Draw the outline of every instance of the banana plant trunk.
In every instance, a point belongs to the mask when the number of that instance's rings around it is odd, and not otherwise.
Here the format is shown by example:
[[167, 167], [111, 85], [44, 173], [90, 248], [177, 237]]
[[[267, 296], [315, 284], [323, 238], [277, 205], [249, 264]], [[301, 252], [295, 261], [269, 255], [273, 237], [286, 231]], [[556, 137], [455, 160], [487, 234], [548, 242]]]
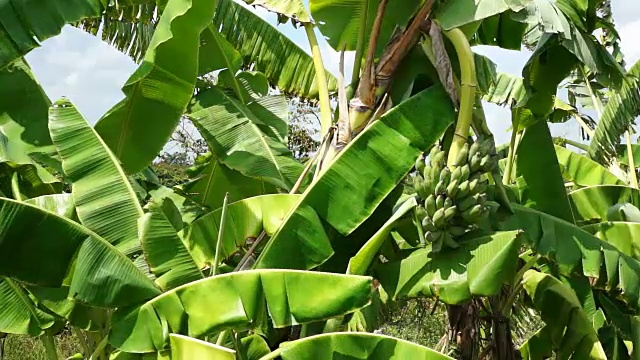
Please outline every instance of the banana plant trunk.
[[447, 308], [449, 334], [449, 338], [454, 340], [459, 353], [460, 360], [476, 360], [479, 356], [479, 350], [480, 340], [478, 322], [477, 320], [478, 310], [473, 301], [459, 305], [448, 305]]

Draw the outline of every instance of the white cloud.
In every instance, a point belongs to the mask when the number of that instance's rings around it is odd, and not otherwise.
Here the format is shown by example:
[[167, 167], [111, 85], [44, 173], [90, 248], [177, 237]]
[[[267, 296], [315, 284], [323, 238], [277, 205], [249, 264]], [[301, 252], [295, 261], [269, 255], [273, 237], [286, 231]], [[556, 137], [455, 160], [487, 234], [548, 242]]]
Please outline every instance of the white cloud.
[[[620, 27], [619, 32], [621, 39], [621, 46], [627, 65], [630, 66], [640, 59], [640, 43], [638, 40], [638, 36], [640, 36], [640, 20], [637, 20], [626, 24]], [[638, 15], [640, 17], [640, 10]]]

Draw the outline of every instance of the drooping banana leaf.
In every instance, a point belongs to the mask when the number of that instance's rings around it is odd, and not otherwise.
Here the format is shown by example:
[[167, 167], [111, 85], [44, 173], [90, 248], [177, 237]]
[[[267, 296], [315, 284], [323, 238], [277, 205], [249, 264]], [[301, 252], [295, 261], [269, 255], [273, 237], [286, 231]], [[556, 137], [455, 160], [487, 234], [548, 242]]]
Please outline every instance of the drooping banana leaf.
[[139, 250], [139, 244], [137, 230], [137, 220], [143, 213], [137, 197], [128, 179], [115, 156], [85, 119], [67, 99], [58, 100], [51, 108], [49, 124], [51, 136], [61, 158], [66, 177], [72, 182], [72, 192], [77, 214], [82, 224], [109, 242], [125, 254], [132, 254]]
[[212, 209], [216, 209], [222, 206], [225, 194], [228, 193], [231, 200], [234, 201], [261, 195], [278, 192], [274, 185], [271, 185], [259, 180], [250, 178], [243, 175], [239, 172], [230, 168], [213, 158], [209, 157], [209, 159], [193, 167], [192, 172], [193, 180], [181, 186], [186, 194], [192, 199]]
[[46, 308], [48, 312], [53, 314], [67, 322], [75, 327], [87, 330], [94, 331], [99, 329], [97, 325], [102, 322], [95, 322], [95, 318], [99, 318], [103, 317], [106, 310], [98, 308], [91, 307], [79, 301], [69, 298], [70, 294], [68, 285], [56, 288], [33, 286], [26, 287], [33, 297], [42, 307]]
[[503, 106], [507, 105], [512, 106], [520, 105], [524, 103], [526, 99], [526, 90], [524, 86], [522, 77], [504, 73], [498, 73], [492, 85], [488, 89], [487, 93], [483, 95], [483, 100]]
[[214, 360], [235, 360], [236, 358], [234, 350], [201, 340], [178, 334], [170, 334], [171, 359], [176, 360], [207, 359]]
[[86, 228], [70, 220], [36, 207], [0, 197], [0, 275], [9, 277], [28, 284], [51, 287], [59, 287], [65, 284], [69, 286], [70, 297], [94, 306], [109, 307], [124, 306], [141, 302], [160, 294], [159, 289], [119, 251], [105, 240]]
[[436, 360], [452, 360], [453, 358], [426, 347], [407, 341], [383, 335], [366, 333], [346, 332], [342, 333], [338, 332], [312, 336], [294, 341], [282, 343], [277, 351], [283, 360], [320, 360], [341, 358], [359, 360], [396, 360], [413, 359]]
[[518, 12], [524, 8], [528, 1], [526, 0], [477, 0], [472, 3], [462, 0], [451, 0], [446, 3], [446, 5], [439, 8], [436, 17], [439, 21], [442, 27], [447, 30], [485, 19], [502, 13], [510, 10], [514, 12]]
[[587, 231], [593, 234], [597, 237], [613, 245], [621, 252], [638, 260], [640, 260], [640, 223], [616, 221], [611, 222], [603, 222], [582, 227]]
[[[263, 230], [269, 235], [274, 234], [280, 226], [288, 213], [300, 199], [301, 195], [277, 194], [258, 196], [228, 204], [226, 211], [226, 222], [222, 241], [220, 258], [224, 259], [230, 256], [246, 243], [247, 239], [257, 238]], [[216, 242], [220, 225], [222, 209], [220, 208], [203, 216], [181, 231], [180, 235], [194, 260], [199, 268], [203, 268], [207, 264], [212, 264], [215, 258]]]
[[303, 23], [311, 22], [310, 16], [301, 0], [243, 0], [249, 5], [260, 6], [271, 12], [274, 12]]
[[511, 280], [516, 272], [519, 249], [521, 245], [520, 231], [509, 231], [481, 237], [465, 239], [460, 242], [460, 247], [456, 249], [450, 249], [436, 254], [432, 253], [430, 247], [416, 250], [403, 259], [382, 264], [375, 269], [376, 276], [385, 290], [392, 299], [410, 298], [420, 296], [438, 297], [442, 301], [448, 304], [457, 304], [467, 301], [473, 296], [487, 296], [496, 295], [503, 285]]
[[250, 270], [220, 275], [184, 285], [163, 294], [135, 309], [123, 309], [114, 315], [109, 343], [124, 351], [133, 352], [153, 352], [165, 348], [167, 331], [195, 337], [230, 328], [239, 329], [259, 326], [259, 320], [268, 310], [272, 323], [276, 328], [321, 320], [351, 312], [367, 304], [371, 293], [371, 278], [358, 276], [313, 272], [285, 270]]
[[[608, 360], [598, 338], [598, 334], [593, 327], [590, 320], [585, 314], [575, 293], [561, 282], [550, 275], [538, 272], [534, 270], [529, 270], [523, 276], [522, 283], [524, 288], [533, 301], [533, 305], [539, 313], [546, 325], [540, 332], [547, 332], [546, 339], [552, 342], [557, 358], [593, 359]], [[537, 359], [533, 355], [535, 350], [531, 349], [529, 344], [525, 344], [521, 349], [524, 359]]]
[[607, 210], [613, 205], [625, 203], [630, 203], [636, 207], [640, 207], [640, 190], [630, 187], [619, 185], [603, 185], [601, 186], [591, 186], [575, 190], [569, 193], [569, 197], [573, 212], [576, 220], [587, 221], [599, 221], [606, 218]]
[[0, 317], [0, 331], [5, 333], [20, 334], [27, 334], [33, 336], [38, 336], [54, 324], [55, 320], [54, 316], [40, 308], [33, 297], [23, 288], [21, 284], [9, 278], [0, 276]]
[[[257, 268], [286, 268], [309, 269], [326, 261], [333, 253], [326, 237], [322, 240], [323, 228], [316, 225], [318, 216], [344, 235], [348, 235], [367, 219], [411, 169], [417, 157], [438, 139], [453, 120], [453, 107], [442, 87], [433, 87], [423, 91], [398, 105], [369, 126], [342, 151], [327, 170], [307, 189], [293, 211], [286, 218], [283, 224], [270, 240], [256, 263]], [[291, 255], [287, 258], [281, 257], [283, 252]]]
[[[359, 34], [364, 33], [364, 44], [368, 44], [380, 0], [310, 0], [309, 4], [312, 16], [317, 23], [322, 34], [334, 50], [339, 51], [343, 49], [350, 51], [356, 50]], [[418, 0], [406, 0], [401, 7], [392, 7], [392, 4], [388, 4], [380, 28], [380, 33], [378, 42], [377, 51], [381, 51], [387, 43], [397, 26], [404, 28], [422, 3]]]
[[198, 57], [200, 33], [211, 21], [216, 3], [215, 1], [201, 0], [184, 1], [180, 0], [169, 0], [162, 14], [142, 64], [131, 76], [122, 89], [127, 96], [106, 113], [98, 122], [95, 127], [104, 141], [121, 161], [126, 172], [131, 174], [141, 171], [152, 162], [170, 137], [178, 123], [194, 91], [198, 67]]
[[155, 283], [165, 291], [205, 277], [199, 268], [185, 245], [177, 235], [177, 231], [164, 213], [163, 208], [172, 207], [177, 212], [174, 204], [168, 198], [159, 203], [152, 202], [148, 213], [138, 219], [141, 245], [151, 271], [156, 277]]
[[58, 34], [64, 25], [76, 22], [86, 17], [99, 15], [103, 8], [103, 3], [98, 0], [55, 0], [38, 6], [24, 1], [8, 1], [0, 4], [0, 53], [0, 69], [4, 68], [9, 63], [25, 55], [32, 49], [38, 47], [40, 42]]
[[565, 148], [555, 145], [556, 156], [562, 170], [563, 178], [580, 186], [607, 185], [624, 185], [624, 183], [607, 169], [596, 162], [584, 156], [580, 155]]
[[289, 190], [295, 183], [303, 169], [302, 165], [294, 159], [286, 145], [266, 135], [258, 125], [266, 125], [247, 106], [232, 98], [218, 88], [214, 87], [197, 95], [197, 102], [192, 107], [189, 116], [204, 138], [212, 151], [214, 158], [230, 168], [238, 171], [244, 175], [266, 182], [284, 189]]
[[501, 225], [506, 229], [524, 229], [525, 238], [535, 252], [555, 262], [559, 271], [567, 277], [574, 271], [579, 271], [587, 277], [591, 279], [597, 288], [615, 289], [619, 290], [619, 297], [636, 309], [640, 306], [640, 262], [624, 254], [612, 245], [599, 239], [588, 232], [568, 222], [536, 210], [513, 204], [515, 214]]
[[[253, 70], [262, 72], [266, 75], [270, 82], [284, 92], [307, 98], [318, 98], [318, 87], [316, 83], [313, 61], [310, 55], [272, 25], [247, 8], [231, 0], [218, 0], [218, 4], [213, 21], [214, 26], [242, 55], [245, 60], [244, 66], [254, 65]], [[337, 79], [327, 72], [328, 87], [331, 92], [336, 89]]]

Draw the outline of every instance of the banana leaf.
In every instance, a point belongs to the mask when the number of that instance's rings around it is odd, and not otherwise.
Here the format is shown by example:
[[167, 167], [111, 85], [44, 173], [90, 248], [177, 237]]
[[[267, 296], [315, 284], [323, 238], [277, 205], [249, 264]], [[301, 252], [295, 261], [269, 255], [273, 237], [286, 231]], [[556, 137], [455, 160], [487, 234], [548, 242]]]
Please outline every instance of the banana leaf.
[[209, 146], [215, 159], [230, 168], [238, 171], [246, 176], [267, 182], [278, 187], [288, 190], [292, 187], [302, 172], [303, 166], [293, 158], [290, 151], [285, 144], [267, 136], [262, 130], [266, 125], [262, 119], [257, 116], [245, 105], [233, 98], [217, 87], [214, 87], [198, 94], [190, 109], [189, 117], [197, 127]]
[[573, 224], [547, 214], [515, 204], [513, 204], [515, 215], [506, 220], [501, 226], [505, 229], [524, 229], [525, 239], [535, 252], [553, 261], [562, 275], [569, 276], [574, 272], [578, 271], [591, 280], [595, 287], [608, 290], [618, 290], [618, 296], [635, 309], [640, 308], [640, 262], [624, 254], [615, 247]]
[[303, 23], [308, 23], [312, 21], [302, 1], [300, 0], [243, 0], [249, 5], [260, 6], [268, 10]]
[[0, 310], [0, 332], [15, 334], [26, 334], [32, 336], [36, 336], [40, 335], [47, 329], [54, 325], [55, 317], [47, 311], [42, 309], [37, 303], [35, 299], [23, 288], [21, 284], [9, 278], [0, 276]]
[[151, 272], [157, 277], [155, 281], [162, 290], [166, 291], [193, 281], [204, 278], [201, 268], [197, 266], [192, 256], [178, 236], [177, 231], [165, 214], [163, 209], [168, 207], [177, 212], [174, 204], [169, 199], [165, 199], [157, 204], [152, 202], [149, 211], [138, 219], [141, 245]]
[[579, 186], [612, 185], [624, 185], [624, 183], [607, 169], [596, 162], [586, 157], [573, 152], [563, 147], [555, 145], [556, 156], [562, 170], [563, 178]]
[[[245, 245], [247, 239], [258, 237], [263, 230], [268, 236], [275, 233], [288, 213], [299, 200], [301, 195], [277, 194], [254, 197], [228, 204], [226, 211], [226, 222], [221, 247], [220, 259], [226, 259]], [[222, 209], [220, 208], [201, 217], [179, 233], [198, 267], [202, 268], [207, 264], [212, 264], [215, 257], [216, 243], [220, 224]]]
[[322, 320], [351, 312], [366, 305], [370, 301], [371, 289], [371, 278], [358, 276], [313, 272], [286, 270], [251, 270], [225, 274], [190, 283], [174, 289], [159, 296], [136, 308], [120, 310], [114, 314], [109, 342], [124, 352], [151, 352], [162, 350], [167, 344], [167, 331], [194, 337], [199, 337], [229, 328], [244, 329], [259, 326], [260, 319], [268, 312], [275, 328]]
[[630, 203], [636, 207], [640, 207], [640, 190], [630, 187], [619, 185], [603, 185], [599, 186], [591, 186], [575, 190], [569, 193], [569, 197], [573, 212], [577, 220], [589, 222], [606, 219], [607, 210], [613, 205], [625, 203]]
[[24, 202], [57, 214], [59, 216], [74, 219], [76, 218], [75, 207], [73, 200], [72, 194], [64, 193], [60, 194], [55, 194], [42, 196], [25, 200]]
[[[354, 139], [338, 156], [322, 175], [309, 186], [298, 203], [285, 219], [283, 224], [273, 236], [258, 259], [256, 266], [260, 268], [286, 268], [309, 269], [321, 264], [331, 256], [333, 252], [324, 231], [317, 221], [317, 216], [344, 235], [350, 234], [367, 219], [411, 169], [420, 153], [436, 142], [453, 120], [454, 115], [451, 103], [442, 87], [432, 87], [399, 104], [376, 121]], [[289, 257], [282, 257], [281, 253], [288, 253]]]
[[619, 251], [628, 256], [635, 258], [636, 260], [640, 260], [640, 223], [616, 221], [613, 222], [605, 222], [583, 226], [582, 228], [604, 241], [605, 241], [615, 246]]
[[364, 333], [346, 332], [342, 333], [338, 332], [318, 335], [304, 338], [294, 341], [282, 343], [276, 351], [283, 360], [313, 360], [336, 359], [341, 358], [359, 360], [396, 360], [413, 359], [436, 360], [452, 360], [453, 358], [426, 347], [407, 341], [383, 335]]
[[473, 296], [489, 296], [497, 294], [505, 283], [510, 282], [515, 274], [518, 260], [518, 252], [521, 246], [520, 231], [508, 231], [475, 238], [459, 239], [460, 248], [448, 249], [440, 253], [433, 253], [429, 247], [413, 251], [406, 257], [398, 261], [392, 261], [379, 266], [374, 270], [375, 276], [392, 299], [410, 298], [422, 296], [435, 297], [447, 304], [459, 304], [468, 300]]
[[8, 277], [28, 284], [49, 287], [59, 287], [64, 284], [70, 287], [69, 293], [71, 298], [99, 307], [116, 307], [130, 305], [144, 301], [159, 294], [159, 289], [119, 251], [105, 240], [81, 225], [48, 211], [26, 204], [0, 197], [0, 275]]
[[[193, 94], [198, 70], [198, 60], [200, 35], [213, 18], [216, 2], [207, 0], [169, 0], [163, 11], [142, 64], [131, 76], [122, 89], [127, 96], [106, 113], [94, 127], [104, 141], [121, 161], [123, 169], [129, 174], [141, 171], [153, 161], [172, 134]], [[149, 123], [148, 119], [153, 119], [153, 124]]]
[[170, 334], [171, 358], [173, 360], [209, 359], [212, 360], [236, 360], [235, 351], [228, 348], [179, 334]]
[[491, 17], [509, 11], [518, 12], [525, 8], [527, 1], [519, 0], [477, 0], [472, 3], [462, 0], [453, 0], [447, 2], [445, 6], [440, 7], [436, 13], [436, 17], [444, 29], [448, 30]]
[[[547, 334], [536, 334], [538, 338], [544, 335], [550, 341], [558, 358], [566, 359], [570, 358], [607, 360], [603, 347], [599, 341], [597, 332], [593, 327], [590, 320], [584, 312], [577, 297], [572, 290], [550, 275], [541, 273], [533, 270], [529, 270], [523, 275], [522, 283], [524, 288], [533, 301], [533, 306], [539, 313], [546, 325], [541, 331]], [[526, 343], [520, 349], [524, 359], [538, 359], [532, 355], [540, 350], [530, 349], [533, 344]]]
[[139, 243], [137, 231], [137, 218], [144, 214], [129, 180], [120, 166], [118, 160], [84, 118], [67, 99], [58, 100], [51, 108], [49, 125], [52, 138], [61, 158], [66, 177], [72, 182], [72, 192], [77, 214], [82, 224], [109, 242], [125, 254], [133, 254], [139, 250]]

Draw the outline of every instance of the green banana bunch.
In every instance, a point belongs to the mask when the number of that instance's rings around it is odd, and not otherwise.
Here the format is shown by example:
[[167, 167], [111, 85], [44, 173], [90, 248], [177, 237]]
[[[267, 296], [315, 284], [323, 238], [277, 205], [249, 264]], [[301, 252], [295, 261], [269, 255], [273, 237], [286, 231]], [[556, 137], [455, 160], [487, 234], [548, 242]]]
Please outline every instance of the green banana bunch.
[[446, 153], [438, 146], [433, 146], [427, 158], [422, 155], [416, 160], [415, 169], [414, 185], [419, 199], [419, 208], [416, 213], [421, 222], [425, 240], [431, 243], [432, 251], [437, 252], [444, 248], [455, 248], [459, 246], [456, 238], [475, 228], [481, 219], [496, 210], [492, 202], [487, 200], [486, 190], [488, 185], [485, 174], [493, 170], [497, 164], [494, 146], [490, 141], [487, 140], [470, 144], [465, 144], [457, 155], [452, 169], [446, 166]]

